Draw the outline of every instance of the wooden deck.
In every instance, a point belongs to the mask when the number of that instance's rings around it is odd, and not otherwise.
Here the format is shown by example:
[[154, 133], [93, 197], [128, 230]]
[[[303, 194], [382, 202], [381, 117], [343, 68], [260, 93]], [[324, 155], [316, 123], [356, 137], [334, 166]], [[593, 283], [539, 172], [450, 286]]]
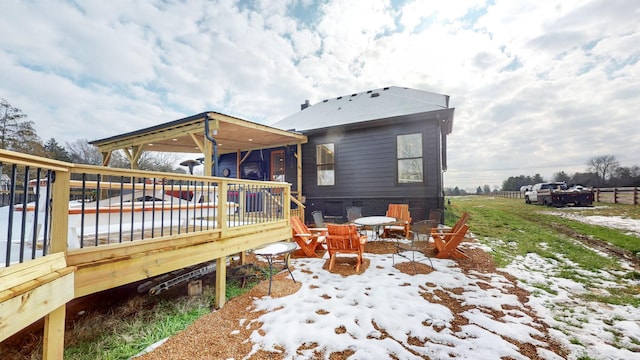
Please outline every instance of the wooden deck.
[[[0, 266], [0, 342], [39, 319], [45, 318], [43, 359], [61, 359], [64, 348], [65, 305], [72, 299], [217, 259], [215, 306], [222, 307], [225, 302], [226, 256], [241, 253], [267, 243], [290, 239], [291, 231], [289, 219], [291, 213], [290, 184], [128, 170], [66, 163], [0, 150], [0, 163], [3, 167], [3, 172], [12, 171], [26, 179], [55, 177], [46, 193], [50, 196], [43, 204], [50, 204], [47, 221], [39, 226], [47, 231], [35, 231], [43, 237], [41, 246], [48, 251], [38, 250], [39, 256], [10, 263], [11, 256], [5, 255], [8, 263]], [[196, 184], [214, 188], [217, 195], [217, 210], [206, 217], [192, 212], [180, 221], [184, 227], [174, 231], [140, 231], [128, 237], [119, 237], [117, 242], [105, 241], [104, 235], [89, 231], [83, 234], [82, 239], [76, 239], [69, 229], [70, 218], [69, 199], [71, 188], [82, 183], [86, 192], [99, 197], [113, 185], [99, 185], [119, 181], [126, 182], [133, 190], [152, 179], [162, 179], [163, 184]], [[245, 199], [244, 192], [260, 195], [260, 204], [250, 204]], [[85, 217], [83, 222], [89, 222], [98, 214]], [[234, 203], [238, 210], [228, 210], [229, 203]], [[76, 248], [68, 246], [74, 241], [81, 245]], [[194, 226], [198, 220], [207, 226]], [[235, 194], [236, 198], [229, 201], [229, 194]], [[97, 179], [101, 181], [91, 182], [82, 179]], [[23, 245], [28, 243], [22, 234]]]

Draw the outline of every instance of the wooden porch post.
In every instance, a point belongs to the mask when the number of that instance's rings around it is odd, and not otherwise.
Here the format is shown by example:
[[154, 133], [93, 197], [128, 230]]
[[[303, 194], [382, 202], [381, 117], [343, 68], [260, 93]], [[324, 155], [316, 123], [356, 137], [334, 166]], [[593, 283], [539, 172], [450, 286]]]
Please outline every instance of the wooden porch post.
[[109, 163], [111, 159], [112, 151], [104, 151], [100, 154], [102, 154], [102, 166], [108, 166]]
[[68, 210], [70, 194], [70, 173], [66, 171], [62, 171], [56, 170], [55, 175], [55, 180], [52, 186], [52, 212], [51, 235], [50, 253], [64, 252], [66, 254], [67, 250], [68, 230], [68, 224], [69, 214]]
[[241, 157], [241, 150], [237, 150], [236, 155], [236, 178], [240, 179], [241, 177], [240, 171]]
[[222, 257], [217, 259], [216, 260], [216, 273], [215, 296], [215, 303], [214, 305], [217, 310], [223, 307], [226, 301], [226, 257]]
[[204, 164], [205, 167], [204, 172], [204, 176], [212, 176], [212, 169], [213, 163], [212, 159], [213, 155], [213, 147], [211, 141], [205, 138], [204, 141], [203, 148], [204, 146], [204, 154], [203, 154], [205, 159]]
[[45, 316], [43, 343], [43, 360], [52, 360], [63, 359], [64, 349], [64, 335], [66, 311], [66, 304], [57, 308], [57, 309]]
[[[70, 196], [70, 173], [66, 171], [58, 171], [55, 172], [55, 180], [52, 187], [52, 211], [51, 240], [50, 249], [51, 253], [66, 253], [68, 245], [68, 200]], [[64, 337], [66, 310], [66, 305], [62, 305], [52, 312], [45, 316], [45, 320], [43, 342], [43, 360], [58, 359], [62, 359], [64, 351]], [[70, 292], [73, 294], [73, 287]]]
[[130, 162], [131, 169], [135, 170], [139, 169], [139, 166], [138, 161], [143, 151], [143, 150], [142, 146], [136, 145], [131, 148], [131, 150], [127, 149], [123, 149], [128, 158]]
[[[222, 256], [216, 259], [216, 272], [215, 295], [215, 303], [214, 305], [216, 309], [222, 308], [226, 301], [226, 256]], [[217, 193], [218, 191], [218, 212], [216, 218], [216, 227], [222, 230], [223, 235], [227, 227], [226, 221], [228, 212], [227, 204], [228, 184], [226, 180], [218, 183]]]

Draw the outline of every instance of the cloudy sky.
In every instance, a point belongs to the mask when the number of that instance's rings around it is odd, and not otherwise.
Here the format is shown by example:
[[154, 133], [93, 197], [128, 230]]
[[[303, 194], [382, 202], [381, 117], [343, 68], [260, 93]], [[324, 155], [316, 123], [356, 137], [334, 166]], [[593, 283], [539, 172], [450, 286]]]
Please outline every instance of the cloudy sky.
[[0, 96], [29, 116], [43, 141], [54, 137], [62, 145], [82, 139], [94, 140], [211, 110], [269, 125], [298, 111], [307, 98], [313, 103], [338, 96], [386, 86], [401, 86], [451, 95], [451, 105], [456, 108], [453, 132], [449, 139], [449, 169], [445, 176], [445, 186], [472, 189], [486, 184], [498, 188], [508, 176], [541, 174], [546, 178], [561, 170], [571, 173], [585, 170], [588, 158], [606, 154], [615, 155], [622, 166], [640, 165], [640, 2], [629, 0], [560, 0], [556, 1], [480, 0], [433, 1], [429, 0], [328, 0], [237, 1], [229, 0], [139, 1], [30, 1], [6, 0], [0, 1]]

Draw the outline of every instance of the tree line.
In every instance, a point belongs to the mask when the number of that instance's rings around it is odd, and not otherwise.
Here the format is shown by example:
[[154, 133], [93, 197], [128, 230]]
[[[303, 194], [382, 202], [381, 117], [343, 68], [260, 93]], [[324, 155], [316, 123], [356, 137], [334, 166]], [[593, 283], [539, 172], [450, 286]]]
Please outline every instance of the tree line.
[[[42, 157], [79, 164], [102, 165], [102, 156], [96, 147], [90, 144], [87, 139], [79, 139], [71, 143], [67, 143], [63, 147], [54, 137], [43, 142], [36, 132], [33, 121], [29, 120], [27, 115], [4, 99], [0, 99], [0, 149], [9, 150]], [[628, 167], [620, 166], [619, 162], [614, 155], [600, 155], [589, 159], [586, 163], [587, 167], [585, 172], [577, 172], [570, 175], [563, 171], [556, 172], [551, 179], [545, 180], [539, 173], [529, 177], [524, 175], [512, 176], [503, 181], [501, 191], [518, 191], [524, 186], [546, 181], [562, 181], [568, 184], [577, 184], [590, 187], [615, 187], [640, 186], [640, 167], [636, 165]], [[139, 160], [139, 169], [165, 172], [186, 173], [186, 170], [178, 165], [178, 154], [144, 152]], [[112, 154], [109, 166], [117, 168], [132, 168], [128, 159], [121, 151], [117, 151]], [[445, 195], [464, 195], [469, 194], [465, 189], [456, 188], [445, 188]], [[476, 194], [491, 193], [493, 189], [489, 185], [477, 186]]]
[[[4, 99], [0, 99], [0, 149], [8, 150], [78, 164], [102, 165], [102, 156], [96, 147], [90, 144], [87, 139], [80, 139], [62, 146], [54, 137], [43, 142], [34, 127], [34, 122], [28, 119], [27, 115]], [[177, 164], [179, 160], [176, 154], [144, 152], [140, 158], [138, 169], [178, 173], [186, 173], [186, 169], [182, 168]], [[109, 166], [117, 168], [132, 168], [129, 160], [120, 150], [112, 154]]]
[[[640, 166], [635, 165], [629, 167], [621, 166], [615, 155], [601, 155], [590, 158], [586, 163], [587, 167], [585, 172], [577, 172], [571, 175], [562, 170], [553, 174], [551, 179], [546, 180], [538, 173], [532, 176], [525, 175], [511, 176], [503, 181], [500, 191], [519, 191], [525, 186], [547, 181], [565, 182], [569, 185], [580, 185], [588, 187], [629, 187], [640, 186]], [[470, 193], [465, 190], [456, 187], [445, 189], [445, 195], [466, 195]], [[477, 186], [475, 194], [487, 194], [492, 192], [489, 185]]]
[[[578, 172], [571, 174], [561, 171], [554, 173], [550, 181], [564, 182], [570, 185], [580, 185], [588, 187], [627, 187], [640, 186], [640, 167], [636, 165], [627, 167], [621, 166], [615, 155], [601, 155], [590, 158], [586, 163], [587, 167], [585, 172]], [[532, 177], [523, 175], [510, 177], [503, 182], [501, 191], [519, 191], [522, 186], [531, 185], [536, 183], [545, 181], [538, 173]]]

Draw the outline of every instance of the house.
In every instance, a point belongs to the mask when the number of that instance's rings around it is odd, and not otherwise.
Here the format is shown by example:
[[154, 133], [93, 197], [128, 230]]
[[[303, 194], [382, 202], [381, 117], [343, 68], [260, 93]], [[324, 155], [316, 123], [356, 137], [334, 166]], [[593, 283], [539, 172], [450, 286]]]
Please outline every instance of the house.
[[[309, 141], [302, 145], [302, 187], [306, 205], [305, 216], [307, 221], [311, 220], [311, 212], [321, 210], [325, 216], [339, 221], [346, 218], [346, 209], [353, 206], [361, 207], [363, 215], [384, 215], [389, 203], [408, 203], [414, 221], [427, 218], [430, 209], [444, 209], [443, 173], [447, 168], [447, 137], [452, 131], [454, 108], [449, 108], [449, 96], [419, 90], [393, 86], [331, 98], [312, 105], [308, 101], [301, 105], [301, 111], [273, 124], [276, 128], [303, 133]], [[294, 159], [287, 157], [288, 152], [284, 149], [269, 156], [271, 179], [291, 181], [294, 177], [295, 169], [292, 165]], [[274, 165], [279, 172], [274, 176]], [[285, 168], [278, 168], [280, 163]]]
[[[384, 215], [389, 203], [408, 203], [414, 221], [427, 218], [430, 209], [444, 209], [443, 172], [447, 170], [446, 141], [452, 130], [454, 109], [449, 107], [449, 96], [420, 90], [392, 86], [328, 99], [312, 105], [307, 101], [298, 112], [269, 126], [262, 125], [216, 112], [206, 112], [137, 131], [91, 142], [101, 150], [104, 163], [108, 163], [112, 151], [123, 149], [134, 165], [143, 151], [200, 152], [204, 155], [205, 174], [254, 180], [281, 181], [291, 183], [291, 195], [305, 204], [305, 220], [311, 222], [311, 212], [318, 210], [337, 223], [345, 220], [347, 207], [361, 207], [363, 215]], [[260, 202], [252, 202], [256, 207], [261, 208]], [[238, 201], [230, 193], [231, 201]]]

